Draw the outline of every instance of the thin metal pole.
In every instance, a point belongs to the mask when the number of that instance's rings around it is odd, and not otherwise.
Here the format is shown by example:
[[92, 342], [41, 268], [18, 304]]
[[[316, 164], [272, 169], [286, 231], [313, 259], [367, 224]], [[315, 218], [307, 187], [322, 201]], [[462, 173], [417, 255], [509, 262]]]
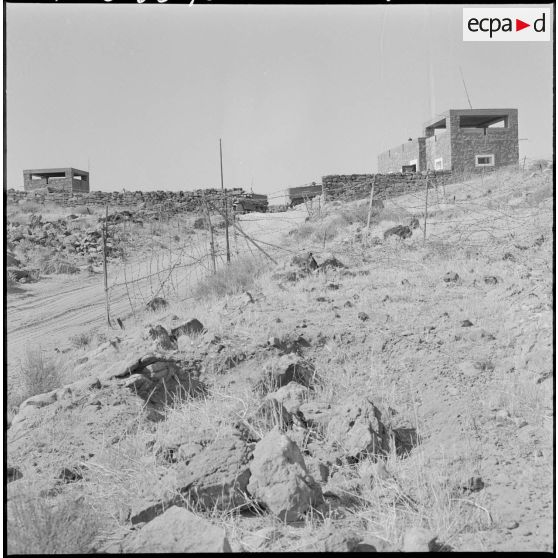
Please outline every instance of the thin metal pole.
[[228, 202], [226, 193], [224, 189], [223, 174], [222, 149], [222, 142], [220, 138], [219, 142], [220, 152], [220, 159], [221, 181], [221, 188], [224, 194], [224, 202], [225, 224], [226, 248], [226, 253], [227, 263], [230, 263], [230, 257], [229, 234], [228, 209]]

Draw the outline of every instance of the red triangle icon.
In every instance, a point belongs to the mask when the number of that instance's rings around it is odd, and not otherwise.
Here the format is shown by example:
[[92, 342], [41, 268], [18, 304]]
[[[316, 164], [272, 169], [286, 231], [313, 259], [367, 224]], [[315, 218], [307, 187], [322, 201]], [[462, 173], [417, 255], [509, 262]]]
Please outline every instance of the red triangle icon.
[[516, 19], [516, 31], [519, 31], [528, 27], [530, 27], [530, 24], [526, 23], [523, 21], [519, 19]]

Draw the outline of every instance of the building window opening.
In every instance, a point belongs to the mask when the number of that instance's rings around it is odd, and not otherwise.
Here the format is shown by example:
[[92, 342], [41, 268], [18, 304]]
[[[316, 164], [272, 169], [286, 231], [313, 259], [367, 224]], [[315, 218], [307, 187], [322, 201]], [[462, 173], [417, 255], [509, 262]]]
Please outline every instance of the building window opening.
[[443, 170], [443, 158], [436, 158], [434, 162], [434, 169], [437, 170]]
[[475, 158], [475, 166], [478, 167], [483, 167], [494, 166], [494, 155], [492, 154], [486, 154], [484, 155], [476, 155]]

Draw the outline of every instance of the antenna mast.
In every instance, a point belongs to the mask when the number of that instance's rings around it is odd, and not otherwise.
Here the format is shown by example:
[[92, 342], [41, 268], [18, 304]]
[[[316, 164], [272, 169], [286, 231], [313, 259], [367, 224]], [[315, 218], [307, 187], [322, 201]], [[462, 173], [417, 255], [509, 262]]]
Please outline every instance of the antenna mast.
[[467, 98], [470, 109], [472, 109], [472, 106], [467, 89], [463, 74], [461, 67], [459, 67], [459, 69], [461, 76], [463, 84]]

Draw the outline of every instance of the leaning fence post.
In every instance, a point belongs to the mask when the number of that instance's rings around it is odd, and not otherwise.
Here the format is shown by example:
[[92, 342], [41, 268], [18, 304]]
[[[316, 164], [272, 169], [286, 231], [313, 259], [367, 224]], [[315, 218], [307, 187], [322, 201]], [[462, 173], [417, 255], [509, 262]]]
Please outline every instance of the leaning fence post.
[[367, 221], [366, 234], [367, 239], [368, 237], [369, 232], [371, 217], [372, 209], [374, 196], [375, 184], [376, 180], [376, 176], [375, 175], [372, 184], [370, 198], [368, 214]]

